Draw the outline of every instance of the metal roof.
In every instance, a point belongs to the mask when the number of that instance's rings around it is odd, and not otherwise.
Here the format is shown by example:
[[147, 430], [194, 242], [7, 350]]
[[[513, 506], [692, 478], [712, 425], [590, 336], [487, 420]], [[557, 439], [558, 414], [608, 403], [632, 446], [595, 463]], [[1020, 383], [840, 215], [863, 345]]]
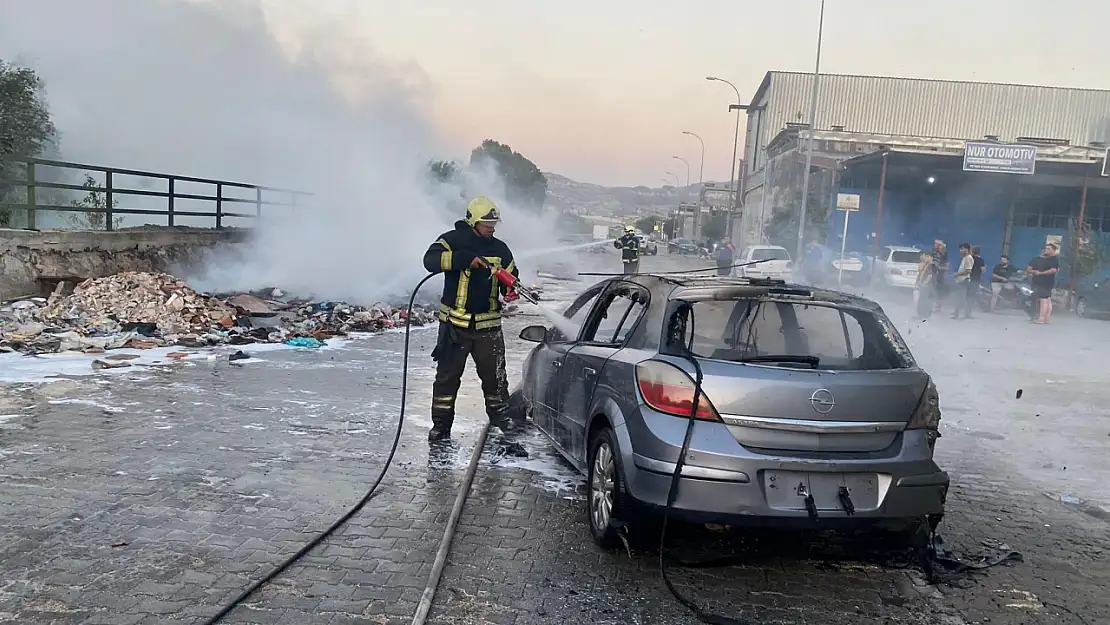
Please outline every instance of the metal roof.
[[[1070, 140], [1071, 144], [1085, 146], [1097, 141], [1110, 142], [1110, 90], [1102, 90], [975, 82], [835, 74], [822, 74], [820, 78], [817, 129], [841, 128], [851, 132], [939, 138], [980, 139], [992, 134], [1009, 143], [1023, 137]], [[767, 104], [763, 136], [771, 138], [789, 124], [807, 124], [813, 77], [812, 73], [772, 71], [767, 73], [752, 102], [753, 106]]]

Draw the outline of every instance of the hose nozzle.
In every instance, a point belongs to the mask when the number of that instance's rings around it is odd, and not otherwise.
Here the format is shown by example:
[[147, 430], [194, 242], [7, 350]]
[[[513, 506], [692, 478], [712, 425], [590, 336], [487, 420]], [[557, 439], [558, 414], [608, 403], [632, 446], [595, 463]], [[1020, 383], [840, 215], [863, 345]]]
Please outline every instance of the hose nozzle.
[[511, 301], [521, 297], [534, 304], [538, 304], [539, 300], [539, 296], [536, 291], [521, 284], [518, 278], [511, 273], [501, 268], [491, 269], [494, 277], [506, 290], [506, 300]]

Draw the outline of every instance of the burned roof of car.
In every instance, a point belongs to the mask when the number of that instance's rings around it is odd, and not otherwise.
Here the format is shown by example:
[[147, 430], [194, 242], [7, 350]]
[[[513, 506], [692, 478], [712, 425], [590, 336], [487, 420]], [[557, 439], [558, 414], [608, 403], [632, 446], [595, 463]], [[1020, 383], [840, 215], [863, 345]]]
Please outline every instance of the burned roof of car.
[[662, 274], [638, 274], [624, 278], [638, 283], [671, 299], [706, 300], [767, 296], [795, 297], [813, 301], [878, 311], [882, 308], [870, 299], [833, 290], [791, 283], [782, 280], [718, 276], [702, 276], [694, 273]]

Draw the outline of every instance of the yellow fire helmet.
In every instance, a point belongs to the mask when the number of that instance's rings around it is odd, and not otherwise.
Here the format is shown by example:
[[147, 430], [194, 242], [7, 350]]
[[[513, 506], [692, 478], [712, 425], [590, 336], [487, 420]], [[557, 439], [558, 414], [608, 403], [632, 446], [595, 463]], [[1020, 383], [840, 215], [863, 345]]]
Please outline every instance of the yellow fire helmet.
[[626, 233], [634, 234], [635, 232], [635, 227], [633, 226], [628, 226], [624, 229]]
[[466, 213], [465, 222], [472, 227], [479, 222], [495, 223], [500, 221], [500, 213], [498, 208], [494, 202], [485, 196], [476, 196], [468, 205]]

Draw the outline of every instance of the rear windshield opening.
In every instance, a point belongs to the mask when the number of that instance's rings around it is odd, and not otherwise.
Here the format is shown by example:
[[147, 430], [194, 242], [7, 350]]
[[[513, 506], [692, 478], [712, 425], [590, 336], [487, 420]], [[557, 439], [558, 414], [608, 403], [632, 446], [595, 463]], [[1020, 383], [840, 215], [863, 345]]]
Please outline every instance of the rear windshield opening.
[[888, 320], [875, 313], [852, 308], [839, 308], [832, 305], [765, 299], [738, 299], [740, 300], [695, 302], [692, 306], [693, 320], [684, 315], [675, 320], [667, 335], [670, 349], [682, 351], [681, 340], [697, 357], [805, 369], [860, 371], [898, 369], [914, 366], [909, 351]]
[[917, 264], [920, 260], [920, 252], [906, 251], [893, 251], [890, 262], [899, 263], [906, 263]]
[[767, 248], [758, 248], [752, 250], [751, 256], [751, 260], [755, 261], [762, 260], [790, 260], [790, 257], [788, 253], [785, 249]]

